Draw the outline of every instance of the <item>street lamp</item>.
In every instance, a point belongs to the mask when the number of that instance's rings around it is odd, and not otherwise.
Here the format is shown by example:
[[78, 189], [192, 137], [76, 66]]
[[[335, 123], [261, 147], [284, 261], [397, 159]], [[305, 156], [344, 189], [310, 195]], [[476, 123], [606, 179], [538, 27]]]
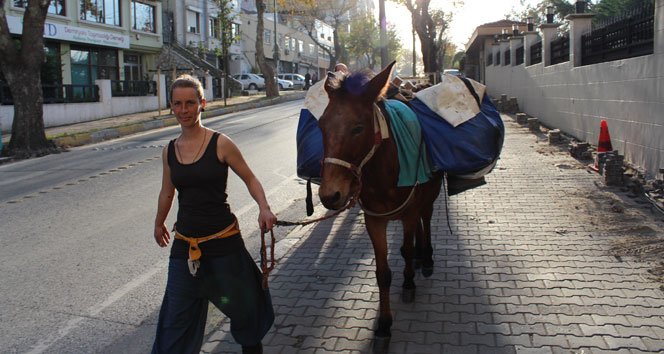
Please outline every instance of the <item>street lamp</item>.
[[503, 39], [507, 39], [508, 37], [508, 33], [507, 29], [503, 28], [502, 31], [502, 37]]
[[518, 36], [519, 32], [519, 28], [518, 25], [514, 24], [512, 26], [512, 30], [513, 36]]
[[553, 23], [554, 15], [554, 6], [549, 5], [546, 9], [546, 15], [548, 25]]
[[533, 16], [528, 16], [527, 19], [527, 28], [528, 32], [530, 32], [534, 31]]
[[580, 14], [585, 12], [586, 5], [587, 1], [583, 1], [579, 0], [580, 1], [576, 1], [575, 5], [576, 13]]

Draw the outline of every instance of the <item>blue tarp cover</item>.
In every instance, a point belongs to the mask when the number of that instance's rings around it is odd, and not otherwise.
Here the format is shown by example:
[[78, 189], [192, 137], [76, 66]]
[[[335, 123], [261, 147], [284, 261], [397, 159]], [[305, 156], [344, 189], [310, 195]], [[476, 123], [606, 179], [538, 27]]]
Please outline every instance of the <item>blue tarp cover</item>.
[[300, 115], [296, 136], [297, 156], [297, 176], [304, 179], [315, 178], [320, 178], [321, 162], [324, 156], [322, 133], [318, 125], [317, 119], [306, 109], [302, 109]]
[[[463, 174], [477, 171], [491, 164], [497, 159], [501, 152], [504, 136], [504, 126], [499, 113], [486, 93], [481, 104], [481, 111], [478, 115], [455, 128], [431, 110], [423, 103], [417, 99], [410, 101], [410, 105], [417, 116], [422, 129], [422, 133], [429, 155], [433, 170], [443, 171], [455, 174]], [[318, 183], [320, 178], [321, 162], [324, 156], [322, 136], [317, 119], [306, 109], [302, 109], [300, 115], [296, 138], [297, 150], [297, 176], [306, 179], [313, 178], [313, 182]]]
[[473, 118], [455, 127], [450, 124], [428, 108], [424, 103], [417, 99], [409, 102], [418, 117], [433, 166], [435, 170], [458, 174], [470, 173], [481, 169], [489, 165], [500, 155], [504, 137], [504, 126], [499, 113], [486, 93], [482, 101], [479, 114]]

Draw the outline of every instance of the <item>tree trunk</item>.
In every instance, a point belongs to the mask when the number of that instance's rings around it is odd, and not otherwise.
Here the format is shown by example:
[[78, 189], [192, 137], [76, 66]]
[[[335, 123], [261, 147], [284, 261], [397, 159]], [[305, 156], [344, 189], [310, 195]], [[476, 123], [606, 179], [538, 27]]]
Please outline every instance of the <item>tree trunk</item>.
[[436, 29], [428, 10], [428, 7], [430, 0], [417, 0], [413, 4], [410, 0], [404, 3], [411, 13], [412, 23], [419, 38], [421, 43], [422, 58], [424, 66], [425, 75], [428, 75], [432, 83], [434, 82], [434, 75], [438, 68], [436, 55], [438, 51], [436, 47]]
[[29, 0], [24, 16], [20, 49], [10, 35], [4, 12], [4, 0], [0, 0], [0, 50], [3, 54], [0, 58], [0, 64], [14, 101], [14, 114], [11, 139], [7, 149], [3, 149], [3, 155], [12, 155], [18, 158], [23, 158], [48, 154], [57, 151], [52, 143], [46, 139], [44, 127], [43, 112], [43, 98], [40, 75], [41, 67], [45, 58], [43, 38], [44, 25], [46, 14], [50, 0]]
[[263, 14], [264, 16], [265, 5], [263, 0], [256, 0], [257, 14], [257, 34], [255, 46], [256, 50], [256, 61], [263, 75], [265, 82], [266, 97], [278, 97], [279, 95], [277, 83], [274, 77], [274, 69], [265, 61], [263, 38], [264, 28], [264, 21]]
[[46, 139], [43, 117], [43, 99], [39, 69], [26, 69], [26, 67], [34, 67], [34, 65], [27, 64], [21, 68], [14, 68], [7, 71], [14, 71], [15, 75], [5, 76], [10, 87], [11, 94], [14, 99], [14, 117], [12, 127], [12, 134], [6, 155], [13, 155], [18, 158], [23, 158], [46, 155], [55, 151], [54, 144]]

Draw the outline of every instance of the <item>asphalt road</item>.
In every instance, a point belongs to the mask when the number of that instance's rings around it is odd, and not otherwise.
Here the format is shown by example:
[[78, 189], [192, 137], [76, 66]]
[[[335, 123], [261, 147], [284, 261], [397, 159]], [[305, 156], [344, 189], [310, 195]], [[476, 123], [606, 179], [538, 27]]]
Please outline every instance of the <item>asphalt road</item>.
[[[157, 315], [166, 281], [168, 249], [158, 248], [153, 238], [153, 223], [161, 180], [161, 152], [164, 146], [180, 132], [177, 126], [99, 144], [77, 148], [65, 153], [0, 166], [0, 353], [148, 353], [151, 346]], [[280, 219], [304, 218], [304, 184], [295, 177], [296, 163], [295, 135], [301, 100], [279, 105], [242, 112], [203, 121], [204, 125], [229, 135], [240, 148], [250, 166], [264, 186], [273, 210]], [[245, 241], [252, 255], [258, 256], [257, 208], [240, 179], [231, 173], [229, 179], [229, 202], [240, 221]], [[220, 314], [211, 309], [208, 331], [213, 329]], [[177, 201], [167, 220], [168, 226], [175, 222]], [[278, 238], [289, 231], [283, 228], [278, 233]]]

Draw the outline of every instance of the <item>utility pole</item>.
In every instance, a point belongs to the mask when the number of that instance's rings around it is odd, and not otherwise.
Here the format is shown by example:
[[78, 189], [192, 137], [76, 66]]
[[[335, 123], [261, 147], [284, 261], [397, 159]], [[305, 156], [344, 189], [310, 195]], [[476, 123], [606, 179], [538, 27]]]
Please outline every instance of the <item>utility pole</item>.
[[279, 67], [279, 47], [278, 43], [277, 24], [277, 9], [276, 0], [273, 0], [274, 22], [274, 42], [273, 57], [275, 64], [275, 75], [274, 80], [277, 92], [279, 91], [278, 79]]
[[379, 12], [380, 34], [381, 60], [381, 67], [385, 67], [388, 63], [387, 39], [386, 28], [385, 0], [379, 0]]

